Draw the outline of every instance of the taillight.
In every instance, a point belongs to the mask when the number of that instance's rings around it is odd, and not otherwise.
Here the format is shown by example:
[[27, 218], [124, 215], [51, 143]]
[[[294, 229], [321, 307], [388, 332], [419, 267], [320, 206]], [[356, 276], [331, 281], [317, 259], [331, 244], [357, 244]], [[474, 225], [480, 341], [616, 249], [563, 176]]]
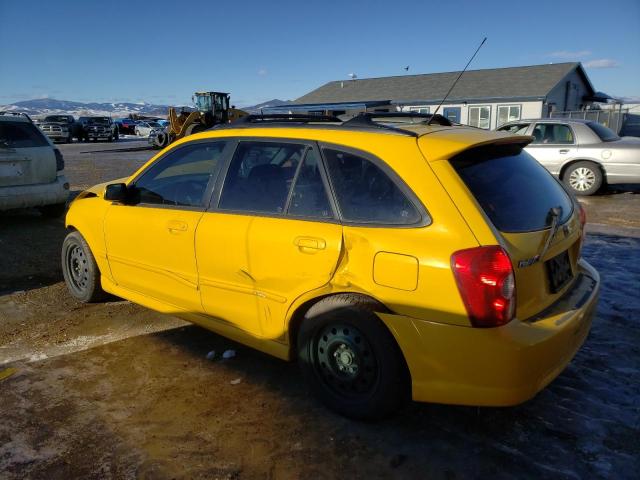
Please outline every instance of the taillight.
[[495, 327], [508, 323], [514, 317], [516, 300], [515, 295], [515, 277], [510, 259], [501, 246], [488, 246], [463, 250], [453, 253], [451, 263], [461, 296], [473, 327]]
[[56, 148], [54, 149], [56, 161], [56, 171], [59, 171], [64, 170], [64, 159], [62, 153]]

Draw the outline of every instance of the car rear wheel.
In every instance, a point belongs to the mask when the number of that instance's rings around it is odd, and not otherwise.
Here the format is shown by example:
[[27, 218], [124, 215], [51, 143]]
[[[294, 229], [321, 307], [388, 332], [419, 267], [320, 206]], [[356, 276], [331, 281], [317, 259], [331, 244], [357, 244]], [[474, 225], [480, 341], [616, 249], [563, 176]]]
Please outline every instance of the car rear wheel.
[[100, 281], [100, 273], [94, 257], [88, 245], [82, 235], [78, 231], [73, 231], [66, 236], [62, 246], [62, 267], [64, 279], [68, 289], [72, 296], [81, 302], [86, 303], [97, 302], [105, 299], [107, 295], [102, 289]]
[[570, 165], [565, 172], [562, 179], [565, 184], [571, 191], [577, 195], [585, 196], [595, 194], [601, 187], [603, 183], [603, 175], [601, 170], [597, 165], [592, 162], [586, 161], [581, 161]]
[[358, 297], [351, 295], [337, 295], [320, 301], [308, 311], [302, 323], [298, 337], [298, 353], [301, 369], [312, 391], [323, 403], [336, 412], [348, 417], [358, 419], [375, 419], [384, 417], [395, 411], [409, 398], [410, 390], [409, 374], [403, 357], [393, 337], [375, 313], [371, 304], [359, 301]]

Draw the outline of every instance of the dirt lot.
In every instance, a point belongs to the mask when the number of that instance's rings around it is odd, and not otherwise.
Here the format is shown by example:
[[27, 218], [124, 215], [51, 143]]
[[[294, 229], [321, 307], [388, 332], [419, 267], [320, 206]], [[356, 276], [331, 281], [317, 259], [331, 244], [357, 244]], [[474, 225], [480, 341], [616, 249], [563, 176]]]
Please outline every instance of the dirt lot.
[[[604, 281], [597, 317], [587, 342], [566, 371], [534, 399], [519, 407], [506, 409], [474, 408], [413, 404], [392, 419], [374, 424], [353, 422], [331, 414], [308, 395], [296, 367], [261, 354], [201, 329], [123, 301], [87, 306], [72, 301], [60, 280], [59, 253], [64, 233], [62, 221], [43, 220], [35, 211], [0, 215], [0, 371], [9, 366], [18, 371], [0, 382], [0, 478], [160, 478], [435, 478], [635, 478], [640, 468], [640, 298], [640, 239], [640, 196], [637, 192], [602, 195], [586, 200], [589, 218], [595, 225], [585, 247], [585, 256], [600, 270]], [[152, 151], [94, 152], [105, 149], [142, 147], [141, 141], [115, 144], [77, 144], [60, 146], [67, 162], [67, 174], [74, 190], [128, 174], [152, 155]], [[213, 349], [219, 354], [230, 348], [238, 351], [235, 359], [209, 361], [204, 357]]]

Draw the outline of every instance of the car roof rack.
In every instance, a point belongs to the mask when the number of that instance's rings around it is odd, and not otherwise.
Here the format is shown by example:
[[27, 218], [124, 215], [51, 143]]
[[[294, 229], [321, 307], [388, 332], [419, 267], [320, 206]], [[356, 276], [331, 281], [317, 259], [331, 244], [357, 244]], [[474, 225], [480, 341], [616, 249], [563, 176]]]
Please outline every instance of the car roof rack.
[[33, 123], [33, 121], [29, 115], [28, 114], [24, 112], [8, 111], [0, 111], [0, 115], [22, 116], [26, 117], [29, 121]]
[[290, 114], [251, 114], [240, 118], [230, 124], [231, 125], [236, 126], [242, 124], [280, 123], [343, 123], [337, 116], [327, 115]]
[[[451, 126], [454, 124], [447, 118], [438, 114], [430, 114], [410, 112], [362, 112], [344, 123], [344, 125], [375, 126], [379, 126], [381, 122], [377, 122], [373, 119], [386, 119], [384, 123], [413, 124], [435, 124], [443, 126]], [[407, 120], [419, 119], [419, 121], [407, 121]], [[394, 118], [401, 121], [393, 122]]]
[[213, 129], [254, 127], [260, 125], [277, 126], [283, 124], [300, 124], [305, 125], [315, 123], [326, 124], [326, 128], [335, 128], [340, 129], [344, 128], [375, 129], [381, 129], [399, 134], [417, 137], [418, 133], [408, 129], [403, 129], [402, 126], [435, 124], [443, 126], [450, 126], [454, 125], [450, 120], [441, 115], [424, 114], [411, 112], [362, 112], [344, 121], [344, 115], [340, 117], [331, 115], [287, 114], [251, 114], [240, 118], [229, 124], [220, 124], [213, 127]]

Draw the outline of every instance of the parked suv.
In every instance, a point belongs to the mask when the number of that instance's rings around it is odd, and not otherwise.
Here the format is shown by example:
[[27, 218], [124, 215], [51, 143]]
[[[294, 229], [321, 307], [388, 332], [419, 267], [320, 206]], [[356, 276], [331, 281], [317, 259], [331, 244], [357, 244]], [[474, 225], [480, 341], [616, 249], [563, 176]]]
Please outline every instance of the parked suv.
[[56, 141], [56, 140], [68, 143], [72, 143], [74, 137], [80, 139], [82, 132], [82, 127], [75, 119], [72, 115], [51, 115], [46, 117], [38, 123], [38, 127], [52, 140]]
[[63, 214], [69, 193], [69, 184], [63, 174], [64, 161], [61, 153], [26, 116], [0, 113], [0, 210], [5, 210], [29, 207], [38, 207], [45, 216], [59, 216]]
[[472, 405], [512, 406], [531, 398], [563, 370], [587, 337], [599, 293], [599, 274], [581, 257], [585, 212], [561, 184], [523, 150], [531, 138], [453, 125], [442, 116], [364, 114], [344, 123], [334, 117], [250, 116], [239, 122], [186, 137], [166, 148], [127, 179], [96, 186], [80, 194], [71, 205], [65, 222], [70, 231], [62, 245], [63, 273], [70, 293], [81, 302], [98, 301], [107, 292], [164, 312], [173, 314], [280, 358], [298, 361], [313, 391], [331, 408], [353, 418], [374, 418], [390, 413], [409, 397], [419, 401]]
[[98, 141], [102, 139], [111, 142], [119, 139], [119, 132], [116, 124], [110, 117], [102, 116], [97, 116], [93, 117], [80, 117], [79, 121], [82, 126], [82, 132], [83, 139], [87, 141], [92, 140]]
[[522, 120], [508, 123], [502, 126], [498, 130], [520, 135], [531, 135], [534, 139], [525, 149], [529, 153], [554, 175], [560, 178], [572, 192], [578, 195], [591, 195], [607, 184], [640, 184], [640, 139], [628, 137], [622, 138], [606, 127], [596, 122], [578, 119], [546, 119]]

